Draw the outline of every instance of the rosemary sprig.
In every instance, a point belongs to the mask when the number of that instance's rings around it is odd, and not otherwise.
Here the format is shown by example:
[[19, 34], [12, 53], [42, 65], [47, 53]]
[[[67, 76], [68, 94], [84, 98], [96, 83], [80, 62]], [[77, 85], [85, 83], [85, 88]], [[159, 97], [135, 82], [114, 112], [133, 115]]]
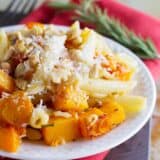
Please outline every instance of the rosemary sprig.
[[42, 126], [44, 127], [53, 127], [54, 126], [53, 122], [52, 124], [48, 124]]
[[53, 1], [49, 3], [49, 7], [50, 6], [54, 7], [58, 11], [70, 10], [74, 11], [75, 15], [71, 18], [74, 20], [79, 20], [80, 22], [84, 22], [89, 24], [93, 24], [95, 26], [95, 30], [100, 33], [110, 38], [115, 40], [128, 48], [134, 52], [138, 56], [141, 58], [146, 59], [151, 59], [160, 58], [158, 54], [156, 54], [157, 52], [153, 43], [150, 39], [146, 39], [146, 40], [141, 37], [137, 35], [133, 32], [131, 31], [117, 20], [111, 17], [109, 17], [106, 11], [99, 8], [94, 2], [94, 0], [82, 0], [80, 4], [78, 4], [71, 2], [64, 2], [60, 1], [56, 0], [58, 1]]

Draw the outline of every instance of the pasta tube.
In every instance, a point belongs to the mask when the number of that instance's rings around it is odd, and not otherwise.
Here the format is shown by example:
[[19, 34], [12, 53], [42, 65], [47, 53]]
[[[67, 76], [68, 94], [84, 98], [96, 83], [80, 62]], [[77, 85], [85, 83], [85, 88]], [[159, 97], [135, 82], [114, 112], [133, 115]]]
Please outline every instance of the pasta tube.
[[111, 94], [119, 94], [128, 92], [134, 88], [136, 84], [136, 82], [134, 81], [114, 81], [99, 79], [85, 79], [87, 80], [82, 80], [80, 83], [80, 85], [81, 89], [85, 90], [88, 94], [89, 95], [95, 97], [104, 97]]
[[6, 51], [8, 47], [8, 39], [6, 34], [5, 31], [1, 30], [0, 31], [0, 61], [4, 60], [4, 59], [6, 52]]

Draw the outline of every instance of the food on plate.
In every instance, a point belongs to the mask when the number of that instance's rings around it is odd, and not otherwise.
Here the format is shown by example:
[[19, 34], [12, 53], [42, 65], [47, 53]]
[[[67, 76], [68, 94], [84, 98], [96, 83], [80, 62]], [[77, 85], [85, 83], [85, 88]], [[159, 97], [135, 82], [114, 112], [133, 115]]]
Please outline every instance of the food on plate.
[[4, 92], [2, 91], [7, 92], [13, 92], [15, 86], [14, 81], [12, 77], [2, 70], [0, 70], [0, 92]]
[[20, 145], [21, 141], [19, 136], [15, 128], [11, 126], [6, 126], [8, 127], [0, 127], [0, 149], [4, 150], [5, 151], [12, 152], [16, 152]]
[[100, 108], [100, 110], [101, 110], [106, 114], [107, 118], [108, 127], [111, 129], [118, 125], [124, 121], [126, 117], [125, 112], [123, 106], [122, 106], [115, 101], [113, 100], [108, 100], [104, 102]]
[[[42, 132], [43, 135], [45, 143], [52, 146], [56, 146], [61, 144], [65, 144], [67, 142], [76, 140], [81, 137], [79, 129], [79, 123], [77, 118], [71, 117], [68, 116], [67, 118], [65, 117], [58, 116], [54, 117], [54, 116], [50, 118], [49, 123], [48, 125], [44, 126], [43, 125]], [[61, 113], [62, 115], [64, 114], [65, 116], [65, 113]]]
[[127, 115], [133, 115], [139, 112], [140, 112], [145, 108], [146, 104], [146, 98], [144, 97], [139, 96], [127, 95], [122, 95], [124, 96], [120, 96], [116, 97], [116, 99], [117, 103], [118, 103], [123, 106], [124, 110]]
[[13, 127], [17, 130], [16, 131], [21, 138], [26, 137], [26, 129], [28, 129], [24, 126], [23, 128], [23, 126], [21, 127], [17, 126], [19, 127]]
[[33, 106], [31, 100], [27, 97], [23, 91], [16, 91], [11, 94], [7, 95], [4, 97], [0, 99], [0, 120], [1, 124], [11, 125], [16, 126], [21, 126], [25, 125], [29, 122], [32, 115]]
[[4, 30], [0, 31], [0, 45], [1, 43], [0, 48], [0, 61], [3, 61], [5, 57], [5, 52], [6, 54], [7, 49], [9, 46], [8, 38], [5, 32], [3, 31]]
[[83, 112], [79, 119], [80, 126], [80, 130], [83, 137], [87, 138], [91, 138], [96, 137], [105, 133], [108, 131], [109, 131], [108, 121], [108, 117], [107, 116], [104, 112], [97, 108], [92, 108], [90, 109], [84, 113]]
[[80, 29], [79, 22], [75, 22], [68, 30], [62, 30], [52, 25], [44, 25], [40, 23], [31, 22], [16, 31], [10, 32], [0, 31], [0, 122], [0, 149], [11, 152], [16, 152], [20, 145], [20, 143], [23, 138], [36, 141], [40, 140], [51, 146], [56, 146], [81, 139], [92, 139], [108, 132], [122, 123], [129, 117], [131, 113], [138, 113], [145, 105], [145, 97], [129, 95], [136, 85], [136, 81], [134, 76], [137, 71], [137, 63], [131, 57], [121, 53], [116, 53], [110, 48], [105, 39], [93, 30], [88, 28]]
[[57, 91], [55, 95], [54, 104], [55, 109], [65, 111], [69, 111], [73, 110], [78, 111], [82, 111], [88, 108], [88, 103], [87, 101], [88, 97], [85, 91], [81, 90], [79, 87], [79, 86], [73, 84], [71, 85], [62, 85], [57, 88]]
[[126, 81], [128, 82], [113, 80], [115, 81], [107, 80], [107, 81], [104, 79], [86, 79], [88, 80], [83, 79], [80, 83], [80, 88], [86, 91], [88, 95], [89, 95], [96, 98], [97, 97], [106, 97], [107, 95], [116, 94], [116, 93], [118, 94], [122, 94], [126, 93], [130, 91], [135, 87], [136, 83], [135, 81]]
[[29, 140], [33, 140], [38, 141], [36, 140], [41, 140], [42, 136], [41, 131], [38, 129], [33, 128], [29, 127], [26, 129], [26, 135]]

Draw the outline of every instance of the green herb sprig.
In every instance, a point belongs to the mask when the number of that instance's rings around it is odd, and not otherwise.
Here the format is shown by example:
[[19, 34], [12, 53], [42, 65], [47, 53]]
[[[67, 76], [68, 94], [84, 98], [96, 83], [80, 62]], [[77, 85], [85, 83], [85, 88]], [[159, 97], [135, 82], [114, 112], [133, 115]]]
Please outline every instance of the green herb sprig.
[[98, 7], [94, 1], [95, 0], [83, 0], [78, 4], [71, 2], [66, 2], [58, 1], [59, 0], [55, 1], [49, 2], [49, 6], [51, 6], [58, 11], [72, 10], [75, 14], [72, 18], [74, 20], [79, 20], [80, 22], [84, 22], [88, 24], [92, 24], [95, 26], [95, 30], [101, 34], [110, 38], [117, 41], [118, 42], [131, 50], [138, 56], [143, 59], [151, 59], [160, 58], [157, 52], [153, 43], [150, 39], [144, 39], [133, 32], [131, 31], [117, 20], [109, 16], [105, 9], [104, 11]]

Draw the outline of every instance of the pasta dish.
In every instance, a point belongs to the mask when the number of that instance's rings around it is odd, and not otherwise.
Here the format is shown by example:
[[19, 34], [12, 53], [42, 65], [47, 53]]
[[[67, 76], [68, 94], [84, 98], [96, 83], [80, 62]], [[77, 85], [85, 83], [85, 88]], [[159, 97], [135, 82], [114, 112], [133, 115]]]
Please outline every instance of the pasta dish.
[[0, 31], [0, 91], [1, 95], [0, 102], [0, 149], [10, 152], [16, 152], [20, 145], [23, 139], [28, 139], [34, 141], [41, 141], [50, 146], [57, 146], [65, 143], [82, 139], [91, 139], [104, 134], [110, 131], [119, 125], [124, 121], [132, 114], [137, 113], [142, 110], [145, 105], [145, 98], [129, 94], [129, 92], [133, 90], [136, 85], [136, 81], [133, 77], [138, 68], [136, 62], [129, 56], [124, 56], [123, 54], [115, 53], [107, 44], [103, 37], [93, 30], [88, 28], [80, 29], [79, 22], [75, 22], [65, 31], [57, 28], [53, 25], [45, 25], [38, 23], [32, 22], [13, 32], [6, 32], [3, 30]]

